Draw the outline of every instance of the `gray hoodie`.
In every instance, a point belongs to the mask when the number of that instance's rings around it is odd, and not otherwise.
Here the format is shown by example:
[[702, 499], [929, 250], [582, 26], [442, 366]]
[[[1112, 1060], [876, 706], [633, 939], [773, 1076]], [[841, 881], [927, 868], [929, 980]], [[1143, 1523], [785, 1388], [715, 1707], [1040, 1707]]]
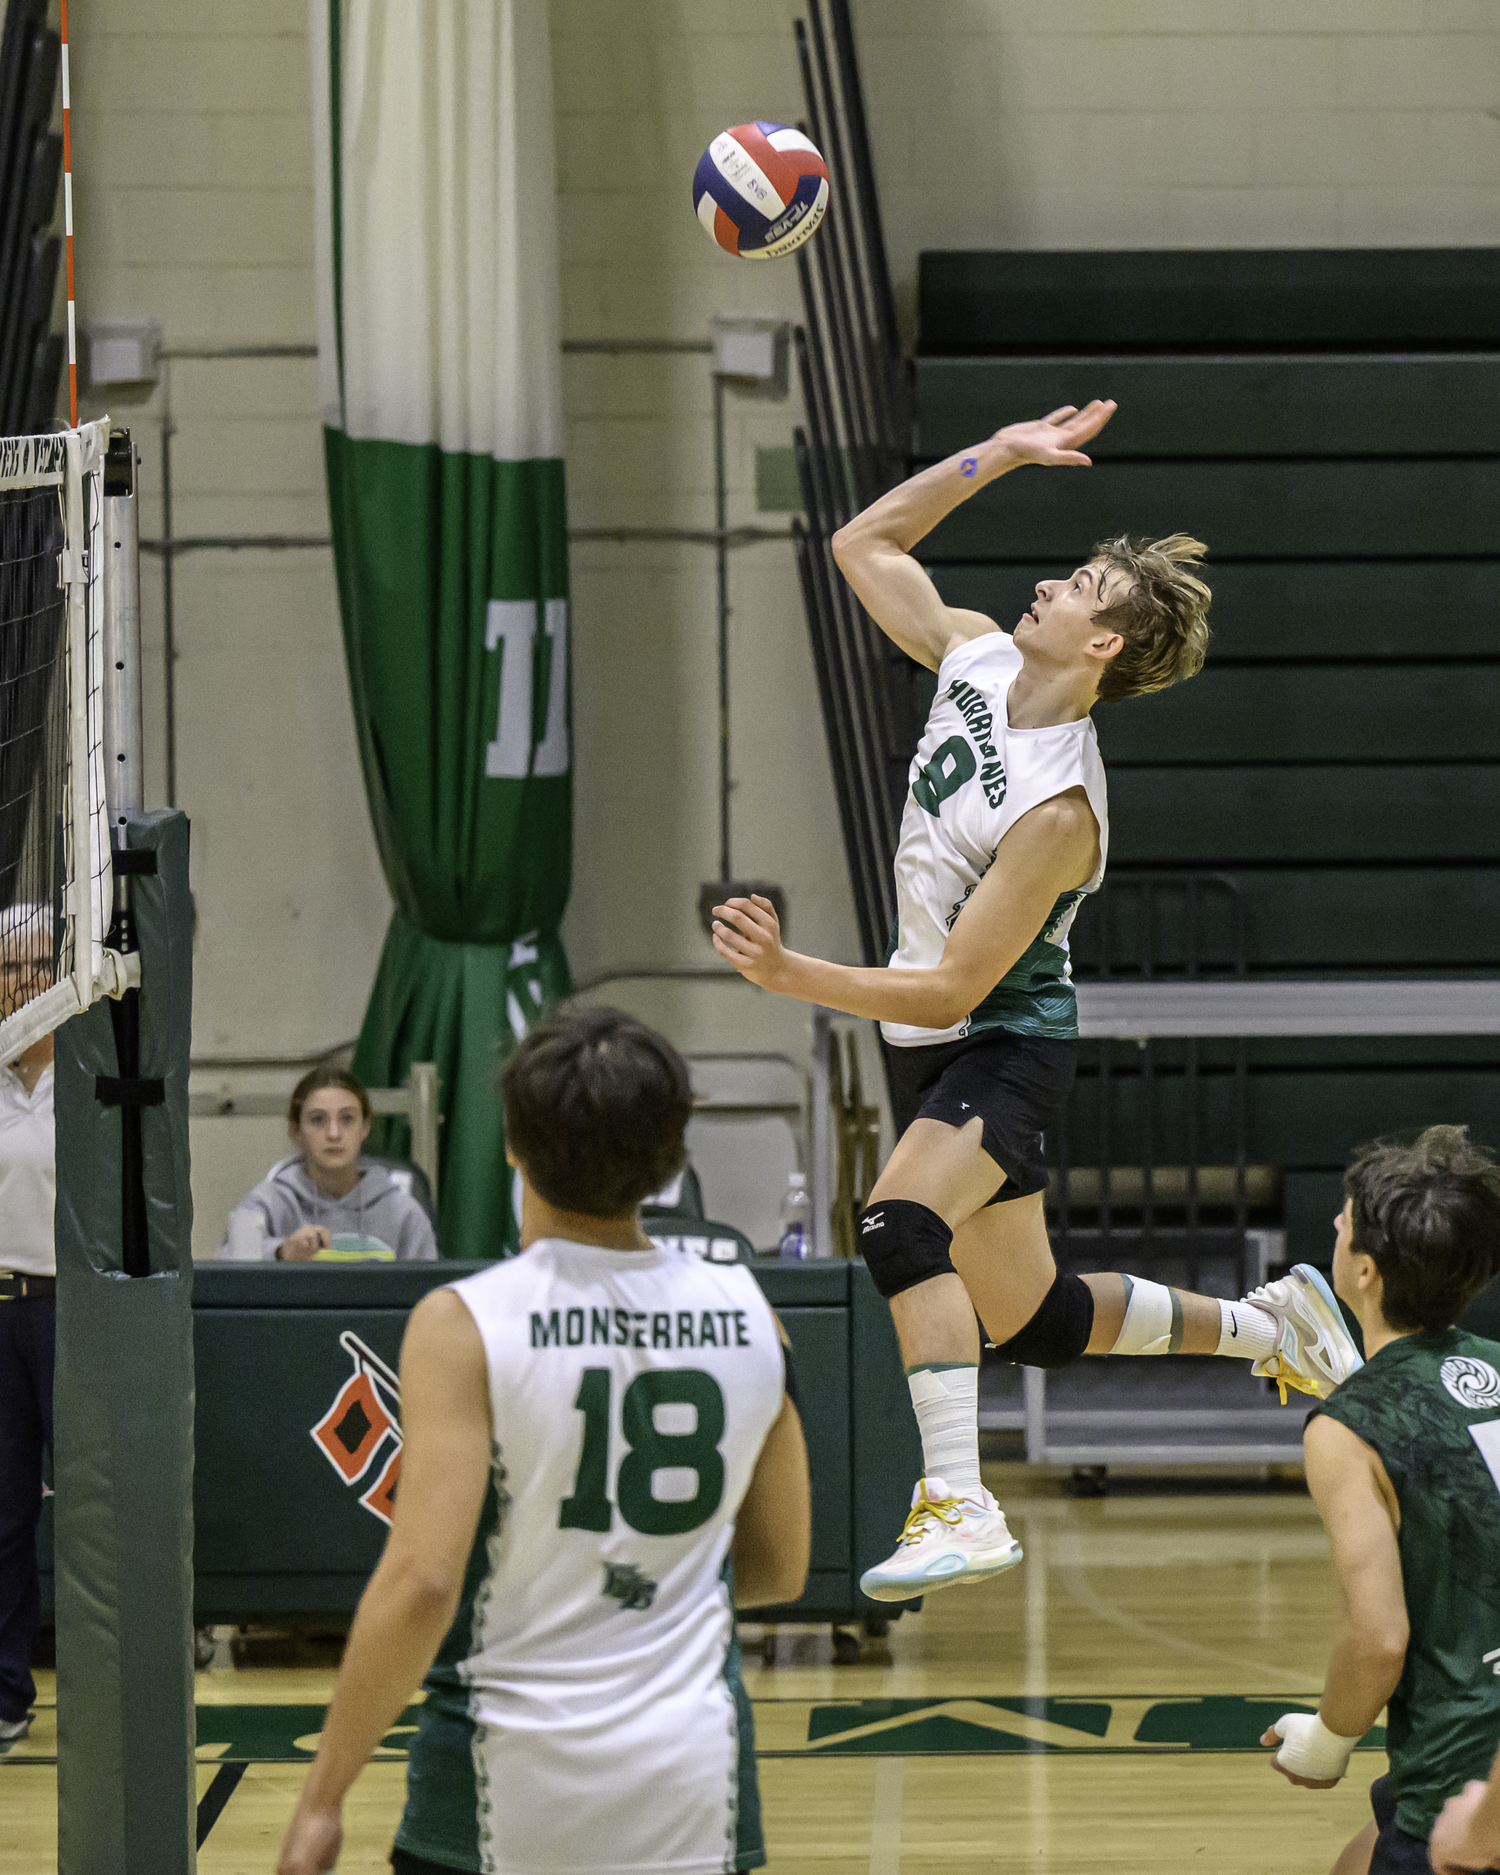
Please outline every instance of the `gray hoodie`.
[[308, 1224], [324, 1226], [335, 1239], [366, 1237], [392, 1250], [397, 1261], [437, 1259], [437, 1250], [432, 1224], [400, 1172], [362, 1160], [359, 1182], [342, 1198], [331, 1198], [315, 1184], [300, 1155], [281, 1162], [242, 1200], [236, 1211], [258, 1211], [265, 1234], [262, 1255], [273, 1260], [281, 1243], [297, 1229]]

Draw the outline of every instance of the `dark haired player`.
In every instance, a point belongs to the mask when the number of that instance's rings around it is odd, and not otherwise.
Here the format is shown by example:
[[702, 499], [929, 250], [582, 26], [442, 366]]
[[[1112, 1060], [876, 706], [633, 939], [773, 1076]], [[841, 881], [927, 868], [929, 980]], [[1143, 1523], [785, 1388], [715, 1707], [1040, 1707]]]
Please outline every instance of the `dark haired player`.
[[1329, 1535], [1340, 1604], [1333, 1649], [1318, 1714], [1286, 1714], [1261, 1741], [1279, 1747], [1272, 1764], [1294, 1783], [1327, 1789], [1344, 1776], [1353, 1749], [1386, 1706], [1389, 1771], [1371, 1787], [1373, 1822], [1344, 1848], [1332, 1875], [1427, 1875], [1429, 1836], [1446, 1799], [1489, 1770], [1500, 1737], [1500, 1346], [1454, 1327], [1461, 1309], [1500, 1269], [1500, 1168], [1457, 1127], [1430, 1127], [1413, 1146], [1376, 1146], [1358, 1154], [1346, 1177], [1347, 1200], [1336, 1221], [1333, 1287], [1362, 1324], [1365, 1366], [1312, 1411], [1304, 1438], [1308, 1482]]
[[1043, 1132], [1062, 1115], [1075, 1075], [1078, 1030], [1067, 937], [1080, 901], [1102, 883], [1109, 844], [1105, 778], [1090, 713], [1094, 705], [1156, 691], [1196, 674], [1206, 655], [1209, 589], [1194, 571], [1205, 549], [1182, 534], [1143, 546], [1116, 539], [1066, 578], [1045, 580], [1010, 634], [985, 615], [945, 606], [912, 548], [977, 488], [1022, 465], [1089, 466], [1081, 448], [1107, 424], [1115, 404], [1101, 401], [1007, 428], [884, 495], [833, 537], [836, 560], [870, 615], [899, 647], [937, 673], [937, 694], [912, 766], [895, 867], [899, 919], [885, 969], [853, 969], [786, 952], [768, 901], [737, 899], [716, 910], [715, 947], [750, 980], [781, 993], [882, 1021], [898, 1140], [859, 1224], [859, 1249], [893, 1311], [922, 1440], [925, 1472], [896, 1552], [861, 1580], [867, 1595], [896, 1601], [1013, 1566], [1022, 1554], [978, 1472], [978, 1317], [1005, 1359], [1049, 1369], [1086, 1354], [1218, 1354], [1247, 1359], [1282, 1385], [1322, 1395], [1358, 1365], [1358, 1356], [1322, 1279], [1303, 1266], [1242, 1302], [1226, 1303], [1115, 1274], [1058, 1275], [1045, 1228]]
[[655, 1248], [640, 1231], [638, 1204], [682, 1168], [691, 1094], [684, 1061], [652, 1030], [612, 1010], [580, 1009], [533, 1028], [503, 1073], [507, 1150], [523, 1179], [522, 1254], [429, 1295], [412, 1314], [402, 1353], [403, 1467], [391, 1534], [356, 1615], [317, 1755], [283, 1846], [278, 1875], [310, 1875], [336, 1866], [344, 1795], [425, 1674], [427, 1692], [410, 1758], [407, 1801], [391, 1862], [397, 1875], [662, 1870], [698, 1875], [763, 1865], [750, 1709], [740, 1684], [732, 1602], [763, 1606], [797, 1599], [807, 1571], [810, 1539], [808, 1464], [777, 1321], [750, 1273]]

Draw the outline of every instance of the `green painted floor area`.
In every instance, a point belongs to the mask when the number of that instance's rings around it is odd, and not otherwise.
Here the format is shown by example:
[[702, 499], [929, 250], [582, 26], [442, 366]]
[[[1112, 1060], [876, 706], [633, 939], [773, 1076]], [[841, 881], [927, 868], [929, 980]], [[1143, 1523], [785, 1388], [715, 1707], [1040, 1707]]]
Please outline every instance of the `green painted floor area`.
[[[1085, 1752], [1131, 1753], [1264, 1751], [1259, 1739], [1268, 1726], [1287, 1711], [1313, 1711], [1304, 1700], [1220, 1695], [1188, 1698], [1129, 1695], [1087, 1699], [1001, 1698], [886, 1699], [811, 1705], [802, 1750], [837, 1755], [868, 1753], [884, 1755]], [[1361, 1749], [1384, 1749], [1384, 1729], [1376, 1727], [1361, 1742]]]
[[[1312, 1711], [1305, 1696], [1277, 1699], [1264, 1696], [1111, 1694], [1082, 1698], [967, 1696], [827, 1701], [787, 1699], [754, 1701], [758, 1756], [766, 1757], [844, 1755], [991, 1755], [1016, 1753], [1125, 1754], [1263, 1752], [1259, 1737], [1276, 1718], [1289, 1711]], [[326, 1708], [318, 1704], [200, 1705], [197, 1710], [197, 1755], [200, 1763], [308, 1762], [315, 1754]], [[0, 1765], [56, 1761], [53, 1712], [38, 1710], [31, 1734], [0, 1754]], [[378, 1757], [404, 1759], [421, 1708], [409, 1706], [382, 1742]], [[1384, 1750], [1385, 1731], [1377, 1726], [1361, 1741], [1361, 1749]]]

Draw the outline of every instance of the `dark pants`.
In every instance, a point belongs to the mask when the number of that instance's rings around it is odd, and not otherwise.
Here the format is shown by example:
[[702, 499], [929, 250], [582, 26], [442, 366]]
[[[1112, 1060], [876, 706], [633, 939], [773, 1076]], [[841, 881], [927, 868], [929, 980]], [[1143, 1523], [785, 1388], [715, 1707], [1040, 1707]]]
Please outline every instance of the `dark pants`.
[[1396, 1824], [1397, 1801], [1388, 1776], [1381, 1776], [1372, 1784], [1370, 1795], [1372, 1810], [1379, 1833], [1370, 1864], [1370, 1875], [1431, 1875], [1427, 1841], [1411, 1836]]
[[27, 1715], [36, 1696], [30, 1663], [41, 1618], [35, 1534], [42, 1502], [42, 1447], [52, 1448], [56, 1302], [51, 1296], [0, 1302], [0, 1721], [15, 1721]]

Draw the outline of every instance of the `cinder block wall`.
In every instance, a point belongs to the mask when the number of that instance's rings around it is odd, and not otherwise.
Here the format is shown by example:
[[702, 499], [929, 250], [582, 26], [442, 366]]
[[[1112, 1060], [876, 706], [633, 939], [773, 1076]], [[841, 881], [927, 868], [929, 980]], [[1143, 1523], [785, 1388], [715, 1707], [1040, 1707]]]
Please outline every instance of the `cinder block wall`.
[[1500, 25], [1486, 0], [957, 0], [928, 9], [869, 0], [859, 8], [868, 98], [877, 122], [885, 213], [902, 286], [911, 287], [913, 255], [922, 247], [1195, 247], [1491, 244], [1500, 229]]
[[[1482, 243], [1500, 231], [1500, 28], [1489, 0], [1045, 0], [854, 0], [894, 272], [906, 307], [921, 247]], [[360, 785], [327, 550], [199, 552], [176, 562], [177, 799], [193, 816], [198, 932], [195, 1031], [199, 1055], [283, 1055], [329, 1044], [356, 1032], [388, 913]], [[307, 0], [72, 0], [79, 318], [156, 317], [169, 350], [313, 341]], [[716, 310], [797, 314], [794, 271], [721, 259], [690, 216], [690, 171], [707, 138], [729, 121], [802, 115], [788, 0], [749, 14], [727, 0], [553, 0], [565, 336], [701, 337]], [[697, 886], [717, 871], [714, 573], [706, 548], [589, 543], [573, 551], [578, 860], [565, 934], [579, 977], [623, 964], [712, 962], [696, 922]], [[786, 885], [797, 945], [852, 959], [854, 925], [791, 553], [781, 544], [743, 549], [733, 563], [735, 869]], [[161, 536], [161, 427], [171, 416], [175, 532], [326, 533], [314, 365], [309, 360], [216, 361], [177, 356], [149, 398], [110, 406], [134, 425], [143, 454], [143, 534]], [[711, 399], [706, 360], [570, 357], [564, 367], [570, 507], [575, 525], [712, 523]], [[687, 1047], [805, 1050], [803, 1012], [735, 986], [612, 990]], [[199, 1251], [217, 1242], [227, 1205], [278, 1148], [275, 1126], [202, 1120], [193, 1127]], [[796, 405], [730, 403], [731, 521], [753, 520], [754, 449], [788, 442]], [[145, 558], [148, 798], [164, 799], [161, 567]]]

